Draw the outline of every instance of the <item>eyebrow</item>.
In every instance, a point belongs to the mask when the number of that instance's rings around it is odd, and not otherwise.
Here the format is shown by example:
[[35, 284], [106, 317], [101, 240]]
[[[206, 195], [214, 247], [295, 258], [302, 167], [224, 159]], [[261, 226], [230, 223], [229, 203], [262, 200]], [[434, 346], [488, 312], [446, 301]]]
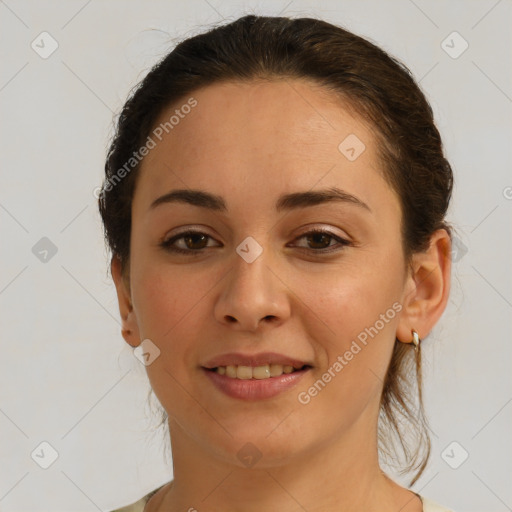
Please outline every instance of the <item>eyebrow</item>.
[[[354, 205], [372, 212], [371, 208], [364, 202], [355, 196], [335, 187], [330, 188], [312, 191], [298, 192], [287, 194], [280, 196], [276, 204], [276, 211], [278, 212], [314, 206], [316, 205], [335, 202], [340, 202]], [[175, 202], [179, 202], [214, 211], [223, 212], [227, 212], [228, 210], [225, 200], [220, 196], [202, 190], [186, 189], [178, 189], [169, 192], [153, 201], [150, 206], [150, 211], [161, 205]]]

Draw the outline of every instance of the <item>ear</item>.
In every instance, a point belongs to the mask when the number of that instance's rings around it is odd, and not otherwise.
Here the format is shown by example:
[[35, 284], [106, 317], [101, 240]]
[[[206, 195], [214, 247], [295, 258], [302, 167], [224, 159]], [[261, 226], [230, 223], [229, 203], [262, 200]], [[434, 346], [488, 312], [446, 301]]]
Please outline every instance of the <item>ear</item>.
[[118, 256], [114, 255], [111, 262], [111, 272], [116, 288], [122, 324], [122, 335], [126, 342], [133, 347], [138, 346], [141, 342], [137, 323], [131, 300], [131, 294], [130, 290], [129, 277], [122, 275], [121, 266], [121, 261]]
[[424, 252], [413, 254], [412, 268], [406, 281], [402, 303], [403, 308], [401, 313], [396, 335], [398, 340], [405, 343], [413, 342], [412, 329], [416, 331], [421, 339], [425, 338], [431, 331], [444, 311], [449, 298], [451, 274], [451, 237], [445, 229], [438, 229], [431, 237], [429, 248]]

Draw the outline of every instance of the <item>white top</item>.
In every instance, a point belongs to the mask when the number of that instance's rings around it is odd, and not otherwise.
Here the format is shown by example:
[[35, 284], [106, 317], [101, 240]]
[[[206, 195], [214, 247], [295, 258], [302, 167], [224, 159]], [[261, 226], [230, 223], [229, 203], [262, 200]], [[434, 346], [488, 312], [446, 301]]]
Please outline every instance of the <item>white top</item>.
[[423, 507], [423, 512], [452, 512], [451, 510], [444, 507], [428, 499], [421, 496], [420, 497], [421, 501], [422, 499]]
[[[145, 496], [135, 503], [124, 507], [113, 510], [112, 512], [143, 512], [145, 504], [149, 499], [150, 496], [156, 492], [156, 490], [149, 494]], [[442, 506], [418, 494], [423, 504], [423, 512], [454, 512], [449, 509]]]

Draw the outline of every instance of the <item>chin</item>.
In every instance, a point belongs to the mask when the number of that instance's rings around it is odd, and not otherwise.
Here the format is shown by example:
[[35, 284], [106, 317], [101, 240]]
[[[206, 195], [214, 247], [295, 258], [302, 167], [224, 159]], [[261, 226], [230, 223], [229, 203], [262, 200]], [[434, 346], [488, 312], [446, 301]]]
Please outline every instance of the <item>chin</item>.
[[237, 429], [228, 430], [232, 436], [223, 435], [219, 438], [209, 438], [206, 442], [209, 446], [223, 461], [241, 468], [254, 469], [263, 469], [281, 466], [299, 455], [302, 451], [302, 443], [296, 434], [292, 434], [284, 428], [276, 427], [277, 423], [271, 426], [267, 419], [263, 427], [257, 428], [253, 426], [246, 425]]

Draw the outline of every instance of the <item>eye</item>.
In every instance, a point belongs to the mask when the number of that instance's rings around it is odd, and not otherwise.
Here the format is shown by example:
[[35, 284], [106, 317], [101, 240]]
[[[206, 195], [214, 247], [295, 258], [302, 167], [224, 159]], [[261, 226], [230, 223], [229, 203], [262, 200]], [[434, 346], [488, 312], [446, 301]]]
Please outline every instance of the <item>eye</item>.
[[[169, 251], [177, 253], [186, 254], [199, 253], [202, 249], [206, 248], [207, 239], [212, 238], [203, 232], [190, 230], [182, 233], [160, 243], [160, 246]], [[181, 248], [174, 245], [177, 241], [183, 239], [186, 248]]]
[[[318, 253], [329, 253], [338, 251], [343, 249], [343, 247], [352, 245], [350, 241], [340, 237], [329, 231], [320, 229], [313, 229], [303, 234], [294, 240], [306, 239], [308, 244], [314, 248], [302, 247], [300, 248], [309, 252]], [[331, 245], [329, 244], [333, 241], [339, 242], [337, 244]]]
[[[159, 245], [166, 250], [171, 252], [190, 255], [200, 254], [202, 250], [207, 248], [208, 239], [214, 239], [205, 233], [198, 231], [191, 230], [181, 233], [166, 240], [162, 241]], [[329, 231], [320, 229], [313, 229], [296, 238], [295, 241], [305, 238], [309, 244], [314, 247], [298, 247], [301, 249], [311, 253], [318, 253], [322, 254], [334, 252], [341, 250], [344, 246], [348, 246], [352, 245], [350, 241], [340, 237]], [[185, 248], [176, 246], [177, 241], [184, 241]], [[331, 245], [331, 241], [336, 241], [338, 244]]]

